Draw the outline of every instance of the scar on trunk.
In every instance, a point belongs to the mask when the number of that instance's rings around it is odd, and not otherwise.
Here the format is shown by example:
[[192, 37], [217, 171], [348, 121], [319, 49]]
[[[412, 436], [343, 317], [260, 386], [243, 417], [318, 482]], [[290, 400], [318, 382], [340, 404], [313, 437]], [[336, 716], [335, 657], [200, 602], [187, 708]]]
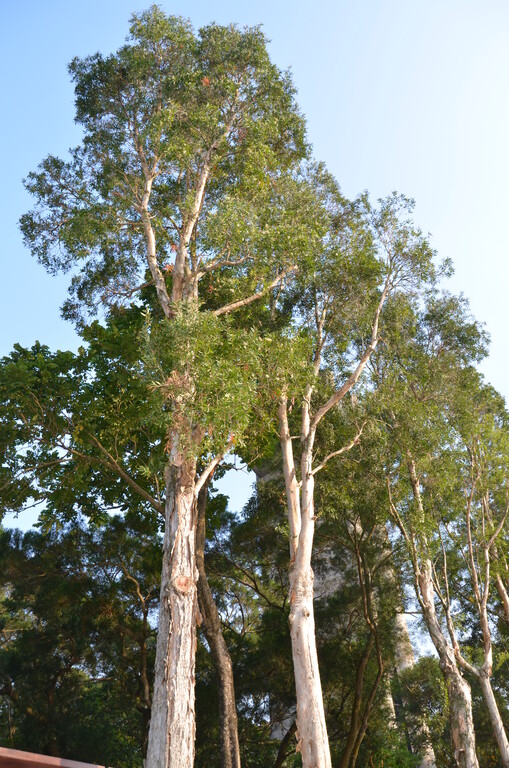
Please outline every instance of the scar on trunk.
[[173, 585], [176, 590], [182, 594], [186, 594], [190, 590], [193, 585], [193, 581], [191, 577], [185, 575], [181, 575], [173, 580]]

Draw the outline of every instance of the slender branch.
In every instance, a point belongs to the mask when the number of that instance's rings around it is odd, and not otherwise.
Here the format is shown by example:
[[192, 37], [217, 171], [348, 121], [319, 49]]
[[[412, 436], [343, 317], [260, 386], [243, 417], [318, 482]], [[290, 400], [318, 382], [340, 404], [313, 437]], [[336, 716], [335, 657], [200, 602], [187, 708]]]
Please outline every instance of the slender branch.
[[316, 468], [312, 470], [311, 474], [314, 475], [320, 471], [327, 463], [331, 458], [335, 457], [351, 450], [355, 446], [359, 444], [362, 433], [365, 426], [367, 422], [365, 420], [355, 437], [351, 442], [339, 449], [327, 455], [324, 459]]
[[264, 296], [267, 292], [273, 288], [279, 283], [288, 275], [296, 272], [298, 268], [295, 265], [280, 273], [275, 280], [274, 280], [260, 291], [250, 296], [232, 303], [224, 306], [214, 311], [214, 315], [219, 316], [230, 312], [242, 307], [250, 304]]
[[344, 383], [329, 399], [326, 403], [319, 408], [314, 417], [312, 422], [311, 429], [315, 429], [318, 424], [328, 411], [340, 402], [343, 398], [352, 388], [357, 382], [368, 362], [379, 341], [378, 331], [380, 316], [385, 302], [392, 287], [391, 273], [389, 273], [386, 278], [384, 286], [374, 317], [372, 328], [371, 341], [361, 357], [354, 371], [351, 375]]
[[232, 436], [228, 442], [226, 448], [213, 459], [202, 472], [199, 478], [196, 482], [194, 492], [197, 498], [200, 491], [208, 479], [213, 473], [226, 454], [231, 449], [234, 444], [234, 437]]
[[224, 259], [219, 259], [213, 262], [208, 263], [201, 267], [196, 273], [197, 277], [201, 277], [203, 275], [216, 269], [228, 266], [238, 266], [244, 263], [252, 257], [249, 255], [247, 255], [238, 259], [234, 260], [228, 258]]
[[413, 565], [416, 572], [419, 572], [418, 557], [414, 538], [409, 535], [393, 501], [389, 477], [386, 477], [386, 483], [388, 492], [389, 506], [391, 514], [404, 538], [410, 553], [411, 553]]
[[[108, 462], [99, 460], [103, 465], [108, 467], [122, 477], [139, 495], [150, 503], [160, 514], [164, 515], [164, 506], [156, 501], [153, 497], [132, 478], [115, 459], [112, 455], [95, 436], [87, 432], [85, 432], [90, 439], [103, 454], [107, 457]], [[68, 448], [74, 454], [81, 455], [78, 452]]]

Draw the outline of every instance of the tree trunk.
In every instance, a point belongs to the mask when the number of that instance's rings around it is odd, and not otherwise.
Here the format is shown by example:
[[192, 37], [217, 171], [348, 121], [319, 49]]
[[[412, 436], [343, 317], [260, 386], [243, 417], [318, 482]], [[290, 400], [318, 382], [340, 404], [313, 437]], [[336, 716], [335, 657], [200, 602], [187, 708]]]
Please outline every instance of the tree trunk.
[[502, 762], [504, 768], [509, 768], [509, 744], [502, 719], [492, 689], [490, 677], [481, 671], [479, 681], [492, 725], [495, 738], [497, 742], [500, 751]]
[[361, 706], [364, 687], [364, 676], [374, 645], [374, 641], [371, 635], [359, 662], [356, 671], [356, 677], [354, 691], [354, 699], [352, 709], [349, 733], [340, 759], [339, 768], [349, 768], [350, 763], [361, 725]]
[[218, 684], [221, 746], [221, 762], [222, 768], [237, 768], [241, 766], [233, 672], [231, 658], [223, 636], [220, 619], [215, 602], [206, 577], [204, 557], [204, 551], [206, 536], [206, 511], [208, 484], [207, 482], [200, 492], [198, 499], [198, 518], [196, 540], [196, 561], [199, 575], [198, 584], [198, 599], [202, 622], [202, 627], [209, 645], [217, 676]]
[[461, 675], [453, 650], [442, 630], [435, 611], [434, 596], [432, 577], [432, 563], [426, 559], [418, 575], [418, 580], [423, 617], [439, 657], [440, 667], [445, 679], [448, 693], [450, 712], [450, 726], [456, 764], [459, 768], [479, 768], [475, 748], [475, 735], [472, 714], [471, 693], [469, 684]]
[[154, 688], [146, 763], [146, 768], [192, 768], [194, 761], [195, 723], [195, 707], [194, 700], [197, 600], [197, 572], [195, 560], [196, 509], [194, 488], [196, 468], [195, 461], [191, 459], [170, 467], [167, 482], [165, 510], [165, 524], [158, 632], [156, 654]]
[[310, 564], [304, 564], [298, 568], [292, 566], [290, 574], [291, 611], [289, 619], [296, 690], [298, 742], [297, 751], [301, 751], [303, 768], [332, 768], [326, 726], [316, 647], [313, 602], [313, 574]]
[[290, 533], [290, 614], [289, 619], [297, 705], [297, 751], [301, 752], [303, 768], [331, 768], [331, 762], [316, 647], [313, 596], [313, 583], [314, 579], [311, 563], [315, 521], [314, 510], [314, 478], [311, 467], [312, 457], [312, 441], [309, 437], [309, 393], [302, 410], [301, 447], [301, 492], [297, 481], [288, 422], [286, 398], [282, 398], [279, 409], [280, 434]]
[[495, 579], [495, 584], [501, 600], [503, 608], [504, 616], [507, 623], [509, 623], [509, 596], [506, 587], [502, 578], [499, 574], [496, 574]]
[[297, 727], [296, 720], [291, 725], [286, 733], [282, 738], [273, 768], [282, 768], [283, 765], [286, 759], [292, 751], [290, 747], [291, 742], [296, 733]]
[[478, 764], [475, 747], [475, 734], [473, 725], [471, 705], [471, 693], [469, 684], [461, 675], [456, 665], [452, 665], [449, 659], [440, 659], [440, 665], [445, 677], [449, 700], [451, 732], [456, 763], [459, 768], [478, 768]]

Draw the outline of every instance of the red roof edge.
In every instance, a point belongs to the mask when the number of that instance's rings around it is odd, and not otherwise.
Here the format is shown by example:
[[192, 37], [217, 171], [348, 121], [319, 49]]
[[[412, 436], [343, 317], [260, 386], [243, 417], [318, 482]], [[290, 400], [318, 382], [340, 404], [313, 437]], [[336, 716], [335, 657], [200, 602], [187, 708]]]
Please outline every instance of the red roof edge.
[[0, 768], [105, 768], [103, 766], [55, 757], [5, 748], [0, 747]]

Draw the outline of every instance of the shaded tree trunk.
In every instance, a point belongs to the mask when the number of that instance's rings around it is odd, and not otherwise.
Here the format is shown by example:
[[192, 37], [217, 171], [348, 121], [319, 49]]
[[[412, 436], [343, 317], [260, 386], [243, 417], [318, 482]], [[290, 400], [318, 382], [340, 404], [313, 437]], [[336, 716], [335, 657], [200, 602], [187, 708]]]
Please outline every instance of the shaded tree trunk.
[[232, 661], [223, 635], [220, 618], [206, 575], [204, 557], [204, 552], [206, 537], [206, 510], [208, 486], [208, 481], [200, 491], [198, 498], [198, 516], [196, 538], [196, 561], [199, 575], [198, 582], [198, 600], [202, 621], [202, 627], [209, 645], [218, 681], [221, 748], [221, 762], [222, 768], [240, 768], [241, 765]]
[[146, 768], [192, 768], [194, 761], [195, 723], [195, 703], [194, 699], [197, 602], [197, 572], [195, 558], [196, 516], [195, 483], [196, 465], [195, 460], [189, 459], [174, 464], [169, 468], [166, 486], [165, 521], [158, 632], [156, 651], [154, 688], [146, 763]]
[[297, 730], [297, 724], [295, 720], [291, 725], [286, 733], [282, 738], [273, 768], [282, 768], [283, 765], [286, 759], [292, 751], [290, 747], [291, 742], [295, 735]]
[[361, 726], [361, 707], [365, 673], [374, 645], [373, 637], [370, 637], [359, 662], [357, 666], [354, 693], [354, 701], [352, 708], [350, 727], [346, 743], [340, 758], [339, 768], [349, 768], [352, 756]]

